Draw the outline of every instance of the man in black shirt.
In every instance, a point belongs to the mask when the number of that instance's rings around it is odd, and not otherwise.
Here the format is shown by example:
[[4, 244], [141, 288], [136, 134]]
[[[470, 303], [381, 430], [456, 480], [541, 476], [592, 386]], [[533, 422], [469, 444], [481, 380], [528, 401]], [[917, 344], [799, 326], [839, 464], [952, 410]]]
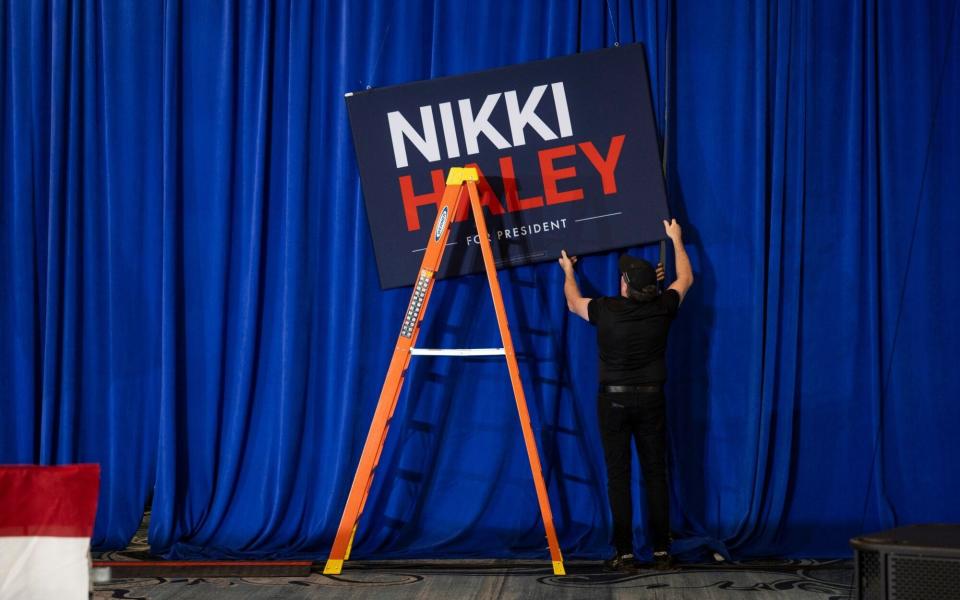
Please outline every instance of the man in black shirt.
[[631, 486], [631, 438], [636, 445], [645, 484], [650, 537], [653, 546], [655, 567], [669, 568], [672, 562], [669, 552], [669, 489], [667, 485], [665, 403], [663, 388], [666, 377], [665, 352], [669, 327], [693, 279], [690, 263], [682, 242], [681, 227], [673, 220], [663, 225], [674, 246], [677, 278], [662, 295], [658, 293], [657, 279], [662, 277], [662, 267], [655, 270], [649, 262], [626, 255], [620, 256], [619, 267], [621, 274], [619, 296], [590, 299], [581, 295], [572, 269], [577, 257], [568, 257], [564, 250], [559, 261], [565, 273], [564, 293], [570, 310], [597, 327], [599, 355], [599, 380], [598, 413], [607, 471], [607, 485], [614, 526], [613, 539], [617, 555], [604, 563], [609, 569], [626, 570], [634, 568]]

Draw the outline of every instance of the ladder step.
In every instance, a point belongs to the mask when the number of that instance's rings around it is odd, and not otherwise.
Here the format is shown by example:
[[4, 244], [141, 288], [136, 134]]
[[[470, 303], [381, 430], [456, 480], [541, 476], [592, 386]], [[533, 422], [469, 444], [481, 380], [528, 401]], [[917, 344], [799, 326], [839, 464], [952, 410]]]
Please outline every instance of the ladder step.
[[464, 349], [439, 349], [417, 348], [410, 348], [411, 355], [440, 356], [486, 356], [505, 355], [505, 348], [486, 348]]

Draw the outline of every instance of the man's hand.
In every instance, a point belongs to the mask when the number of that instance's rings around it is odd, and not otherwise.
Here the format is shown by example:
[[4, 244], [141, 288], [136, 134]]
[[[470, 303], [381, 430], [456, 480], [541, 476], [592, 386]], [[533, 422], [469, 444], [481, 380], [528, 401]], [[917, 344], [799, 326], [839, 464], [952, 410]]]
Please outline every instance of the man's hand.
[[559, 263], [565, 274], [573, 273], [573, 268], [577, 261], [577, 256], [569, 257], [564, 250], [561, 251], [561, 256], [558, 260]]
[[665, 273], [664, 268], [662, 263], [657, 263], [656, 270], [656, 281], [661, 282], [665, 280]]
[[677, 223], [676, 219], [671, 219], [670, 221], [664, 220], [663, 222], [666, 234], [672, 241], [677, 242], [682, 241], [682, 232], [679, 223]]

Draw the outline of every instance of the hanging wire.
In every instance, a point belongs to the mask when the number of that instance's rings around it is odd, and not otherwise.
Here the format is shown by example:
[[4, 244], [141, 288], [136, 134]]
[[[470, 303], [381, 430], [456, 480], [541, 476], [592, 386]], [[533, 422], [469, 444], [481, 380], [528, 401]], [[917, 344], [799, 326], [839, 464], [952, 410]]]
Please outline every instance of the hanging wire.
[[392, 3], [391, 6], [391, 12], [386, 20], [387, 24], [382, 35], [376, 57], [369, 78], [370, 76], [369, 82], [365, 84], [362, 80], [359, 82], [360, 86], [367, 90], [372, 88], [372, 84], [375, 80], [377, 72], [383, 53], [385, 47], [385, 43], [389, 35], [392, 25]]
[[[669, 214], [670, 182], [668, 171], [669, 135], [670, 128], [669, 124], [670, 110], [670, 94], [672, 46], [672, 35], [671, 37], [673, 12], [672, 8], [673, 2], [668, 0], [667, 4], [664, 70], [664, 98], [663, 102], [664, 122], [662, 141], [662, 166], [665, 190], [668, 203], [668, 212]], [[659, 264], [664, 265], [666, 258], [666, 240], [661, 240], [659, 246]]]
[[673, 11], [671, 9], [673, 2], [668, 0], [667, 5], [664, 68], [664, 98], [663, 102], [664, 112], [664, 123], [662, 153], [662, 167], [665, 180], [667, 176], [669, 142], [670, 90], [670, 72], [672, 53], [672, 44], [671, 37], [672, 24], [671, 20]]
[[614, 33], [615, 39], [614, 46], [619, 48], [620, 44], [620, 39], [619, 32], [613, 17], [612, 8], [610, 4], [610, 0], [605, 0], [608, 12], [610, 23]]

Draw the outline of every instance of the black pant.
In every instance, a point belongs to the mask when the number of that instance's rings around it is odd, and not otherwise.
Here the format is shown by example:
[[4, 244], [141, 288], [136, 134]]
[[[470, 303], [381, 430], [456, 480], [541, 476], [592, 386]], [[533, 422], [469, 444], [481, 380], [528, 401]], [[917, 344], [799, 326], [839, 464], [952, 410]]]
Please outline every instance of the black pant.
[[633, 553], [633, 543], [631, 485], [631, 437], [636, 444], [644, 481], [647, 501], [649, 534], [655, 551], [668, 550], [669, 540], [669, 492], [666, 473], [666, 436], [665, 397], [662, 391], [642, 393], [600, 393], [598, 400], [599, 421], [607, 471], [607, 489], [613, 517], [614, 541], [618, 554]]

